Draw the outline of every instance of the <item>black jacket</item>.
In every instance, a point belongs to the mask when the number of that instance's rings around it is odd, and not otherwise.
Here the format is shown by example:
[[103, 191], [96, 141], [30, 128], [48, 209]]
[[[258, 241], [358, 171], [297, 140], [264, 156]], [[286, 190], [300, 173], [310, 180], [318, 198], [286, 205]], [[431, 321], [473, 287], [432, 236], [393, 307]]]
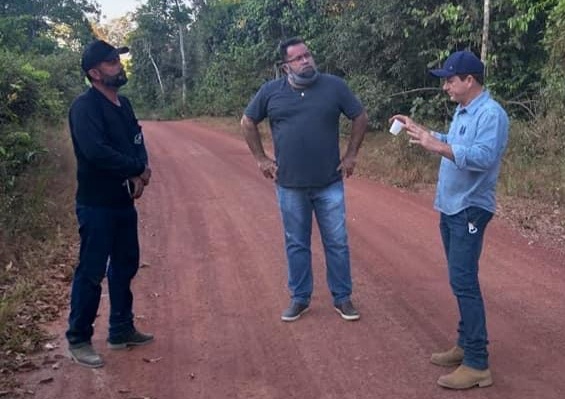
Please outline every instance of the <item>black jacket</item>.
[[69, 124], [75, 153], [77, 161], [77, 174], [78, 186], [76, 196], [77, 204], [93, 206], [118, 207], [132, 206], [133, 202], [129, 195], [125, 183], [127, 178], [140, 175], [148, 163], [148, 159], [141, 128], [136, 118], [129, 100], [125, 97], [119, 96], [120, 107], [114, 104], [95, 88], [90, 88], [74, 100], [69, 111]]

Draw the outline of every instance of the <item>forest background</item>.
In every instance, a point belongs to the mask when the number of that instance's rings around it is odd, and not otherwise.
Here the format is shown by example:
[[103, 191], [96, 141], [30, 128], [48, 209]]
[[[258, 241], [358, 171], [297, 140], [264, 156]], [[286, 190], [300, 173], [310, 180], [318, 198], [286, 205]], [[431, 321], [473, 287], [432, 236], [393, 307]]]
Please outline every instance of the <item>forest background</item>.
[[366, 106], [371, 123], [360, 161], [359, 173], [407, 189], [426, 187], [435, 181], [438, 160], [409, 145], [405, 136], [393, 137], [386, 133], [387, 120], [394, 113], [406, 113], [440, 131], [447, 128], [454, 106], [441, 90], [441, 82], [428, 76], [428, 68], [439, 66], [452, 51], [467, 49], [481, 55], [487, 66], [487, 88], [511, 116], [510, 144], [500, 179], [501, 213], [533, 236], [547, 232], [561, 248], [565, 242], [565, 0], [491, 0], [479, 1], [401, 0], [147, 0], [132, 13], [101, 25], [100, 6], [93, 0], [0, 0], [0, 375], [8, 375], [26, 366], [26, 354], [40, 347], [44, 336], [37, 323], [56, 317], [64, 303], [74, 261], [69, 246], [76, 245], [73, 204], [74, 164], [66, 126], [66, 114], [72, 99], [87, 87], [79, 67], [82, 48], [95, 37], [130, 47], [130, 56], [125, 61], [130, 81], [122, 92], [131, 98], [140, 118], [165, 119], [212, 116], [234, 131], [243, 108], [262, 83], [279, 75], [277, 46], [281, 39], [296, 36], [304, 37], [321, 71], [342, 76]]

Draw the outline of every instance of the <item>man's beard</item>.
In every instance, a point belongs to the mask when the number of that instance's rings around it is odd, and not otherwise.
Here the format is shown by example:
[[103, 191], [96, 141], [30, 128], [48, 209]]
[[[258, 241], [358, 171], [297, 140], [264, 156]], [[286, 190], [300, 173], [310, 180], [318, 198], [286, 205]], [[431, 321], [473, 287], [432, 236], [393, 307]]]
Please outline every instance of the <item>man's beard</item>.
[[111, 87], [118, 88], [124, 85], [128, 82], [128, 79], [124, 70], [123, 69], [117, 74], [112, 76], [108, 75], [104, 75], [102, 79], [102, 83], [107, 86]]

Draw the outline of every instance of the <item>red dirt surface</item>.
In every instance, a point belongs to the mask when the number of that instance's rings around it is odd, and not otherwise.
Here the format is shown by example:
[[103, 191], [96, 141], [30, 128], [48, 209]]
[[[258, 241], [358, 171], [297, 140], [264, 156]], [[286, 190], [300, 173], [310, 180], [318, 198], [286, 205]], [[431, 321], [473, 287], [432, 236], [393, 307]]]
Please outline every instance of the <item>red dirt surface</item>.
[[65, 319], [53, 324], [55, 349], [44, 356], [58, 363], [24, 375], [24, 388], [42, 399], [101, 398], [202, 399], [285, 399], [289, 398], [326, 399], [382, 398], [405, 399], [478, 398], [551, 399], [563, 398], [565, 362], [565, 260], [563, 254], [532, 244], [498, 218], [492, 222], [487, 233], [481, 265], [481, 283], [487, 307], [493, 386], [460, 393], [436, 386], [437, 377], [449, 371], [429, 364], [430, 352], [451, 347], [456, 336], [457, 308], [449, 287], [438, 228], [438, 218], [429, 196], [406, 192], [365, 179], [353, 178], [346, 180], [348, 223], [354, 283], [353, 299], [362, 314], [360, 322], [346, 322], [334, 311], [325, 280], [323, 255], [317, 231], [313, 239], [315, 289], [310, 312], [294, 323], [281, 323], [280, 314], [288, 303], [282, 232], [273, 184], [262, 176], [242, 139], [192, 121], [143, 123], [152, 162], [153, 178], [139, 204], [143, 267], [134, 282], [136, 324], [140, 330], [155, 333], [155, 343], [128, 351], [109, 351], [105, 345], [109, 297], [104, 295], [93, 342], [106, 361], [104, 368], [94, 370], [81, 367], [62, 357], [65, 352]]

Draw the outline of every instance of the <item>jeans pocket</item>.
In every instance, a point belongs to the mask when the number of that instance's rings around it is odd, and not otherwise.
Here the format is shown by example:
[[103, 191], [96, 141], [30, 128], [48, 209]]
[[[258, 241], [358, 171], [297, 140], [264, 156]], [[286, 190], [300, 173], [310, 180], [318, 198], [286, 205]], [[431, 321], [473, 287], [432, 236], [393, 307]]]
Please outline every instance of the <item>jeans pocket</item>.
[[468, 225], [469, 233], [473, 234], [477, 232], [477, 229], [483, 230], [494, 214], [484, 209], [473, 206], [465, 209], [465, 214], [466, 220]]

